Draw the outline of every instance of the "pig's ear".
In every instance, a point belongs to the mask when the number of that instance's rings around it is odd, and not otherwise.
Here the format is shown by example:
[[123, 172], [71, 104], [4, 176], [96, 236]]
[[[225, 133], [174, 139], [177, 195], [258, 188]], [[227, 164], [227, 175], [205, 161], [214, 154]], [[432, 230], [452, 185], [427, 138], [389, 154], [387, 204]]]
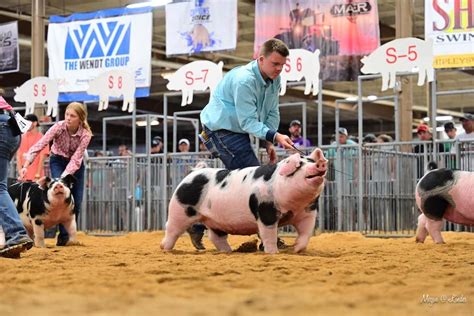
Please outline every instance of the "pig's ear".
[[67, 186], [71, 188], [76, 184], [77, 180], [73, 175], [71, 175], [69, 174], [62, 178], [61, 179]]
[[282, 176], [288, 176], [292, 174], [297, 170], [300, 165], [300, 159], [299, 154], [294, 154], [288, 158], [286, 159], [288, 160], [283, 161], [281, 166], [279, 170], [279, 174]]
[[46, 176], [45, 176], [36, 181], [40, 188], [44, 190], [47, 189], [49, 184], [50, 184], [51, 180], [52, 179]]

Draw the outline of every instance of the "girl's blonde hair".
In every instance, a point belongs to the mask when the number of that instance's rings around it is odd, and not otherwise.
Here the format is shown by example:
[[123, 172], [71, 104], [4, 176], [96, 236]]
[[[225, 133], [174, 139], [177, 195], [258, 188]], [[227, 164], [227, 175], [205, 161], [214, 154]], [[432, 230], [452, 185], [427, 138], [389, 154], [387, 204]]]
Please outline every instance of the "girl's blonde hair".
[[91, 137], [93, 134], [89, 124], [87, 120], [87, 116], [88, 116], [86, 107], [81, 103], [77, 102], [72, 102], [67, 106], [66, 110], [70, 109], [76, 112], [80, 119], [84, 128], [91, 134]]

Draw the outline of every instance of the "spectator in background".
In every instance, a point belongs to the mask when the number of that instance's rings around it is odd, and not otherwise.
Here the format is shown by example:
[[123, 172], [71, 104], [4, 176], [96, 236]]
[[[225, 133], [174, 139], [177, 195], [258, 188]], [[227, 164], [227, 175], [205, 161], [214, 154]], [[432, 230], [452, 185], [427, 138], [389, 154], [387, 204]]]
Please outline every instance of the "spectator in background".
[[151, 148], [150, 153], [153, 154], [158, 154], [162, 152], [163, 144], [162, 138], [159, 136], [155, 136], [152, 140], [151, 144]]
[[184, 138], [182, 139], [180, 139], [178, 143], [178, 148], [179, 152], [189, 152], [190, 150], [190, 143], [188, 139]]
[[290, 124], [289, 130], [290, 134], [290, 137], [293, 142], [295, 147], [311, 147], [312, 145], [310, 140], [303, 138], [303, 137], [301, 133], [301, 128], [302, 126], [300, 121], [298, 120], [292, 120]]
[[[420, 179], [424, 175], [425, 171], [425, 167], [429, 161], [432, 161], [433, 159], [430, 154], [433, 152], [433, 146], [432, 142], [427, 144], [417, 144], [414, 148], [414, 153], [421, 154], [425, 153], [425, 147], [426, 149], [426, 154], [428, 154], [427, 160], [426, 161], [424, 155], [419, 155], [417, 158], [417, 179]], [[432, 134], [429, 127], [424, 124], [420, 124], [417, 129], [417, 134], [420, 141], [432, 141]], [[438, 143], [437, 153], [441, 153], [444, 152], [444, 147], [442, 143]]]
[[[339, 143], [339, 144], [344, 145], [348, 145], [357, 144], [353, 140], [349, 138], [349, 135], [347, 129], [343, 127], [340, 127], [338, 131]], [[335, 141], [330, 145], [336, 145], [336, 141]]]
[[386, 143], [393, 142], [393, 138], [389, 135], [385, 134], [380, 134], [377, 138], [377, 142], [380, 143]]
[[118, 156], [131, 156], [132, 154], [132, 153], [125, 144], [120, 144], [118, 148]]
[[465, 114], [460, 120], [462, 124], [464, 131], [464, 133], [462, 133], [456, 136], [456, 140], [474, 140], [474, 114], [466, 113]]
[[[34, 114], [29, 114], [25, 116], [25, 119], [31, 121], [32, 123], [31, 127], [26, 133], [22, 135], [20, 146], [17, 153], [17, 170], [19, 174], [23, 165], [25, 161], [24, 154], [26, 154], [30, 148], [38, 142], [42, 138], [43, 134], [39, 130], [39, 124], [38, 117]], [[36, 181], [45, 175], [44, 170], [44, 162], [46, 158], [49, 154], [49, 146], [47, 146], [42, 150], [41, 150], [34, 160], [28, 167], [25, 175], [23, 179], [29, 181]]]
[[[456, 138], [456, 134], [457, 130], [455, 127], [453, 122], [448, 122], [444, 124], [444, 130], [446, 134], [448, 137], [448, 139], [453, 140]], [[444, 143], [444, 152], [450, 152], [451, 149], [453, 145], [453, 143]]]
[[[451, 142], [445, 142], [447, 143], [443, 143], [444, 151], [446, 154], [446, 167], [451, 169], [455, 169], [456, 164], [455, 149], [453, 148], [454, 144]], [[444, 130], [449, 140], [453, 140], [456, 138], [456, 134], [457, 130], [455, 127], [453, 122], [448, 122], [444, 124]]]
[[373, 134], [370, 133], [365, 136], [364, 137], [362, 142], [364, 143], [362, 144], [369, 143], [376, 143], [378, 142], [376, 136]]
[[[420, 141], [432, 141], [432, 134], [429, 127], [428, 126], [424, 124], [420, 124], [417, 129], [417, 134]], [[419, 144], [414, 147], [414, 152], [417, 153], [424, 153], [425, 151], [425, 145], [423, 144]], [[438, 143], [438, 149], [437, 147], [438, 152], [444, 152], [444, 148], [442, 143]], [[427, 151], [428, 153], [433, 152], [432, 144], [428, 144], [426, 145]]]

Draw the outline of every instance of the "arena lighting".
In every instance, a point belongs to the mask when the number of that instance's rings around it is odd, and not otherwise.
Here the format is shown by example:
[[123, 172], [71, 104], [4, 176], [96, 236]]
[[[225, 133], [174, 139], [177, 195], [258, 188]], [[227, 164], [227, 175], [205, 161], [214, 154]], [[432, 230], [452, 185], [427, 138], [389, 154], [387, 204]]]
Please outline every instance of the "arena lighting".
[[354, 96], [349, 97], [345, 98], [346, 102], [347, 101], [353, 102], [358, 100], [358, 97]]
[[[137, 121], [136, 124], [137, 126], [142, 127], [143, 127], [147, 125], [147, 121], [145, 120], [140, 120], [142, 121]], [[159, 122], [155, 119], [151, 121], [150, 120], [150, 125], [153, 126], [159, 125]]]
[[366, 98], [370, 101], [374, 101], [378, 99], [378, 97], [374, 95], [370, 95]]
[[153, 0], [146, 2], [142, 2], [130, 4], [125, 7], [130, 8], [139, 8], [151, 6], [152, 7], [164, 6], [165, 5], [172, 2], [172, 0]]
[[[449, 115], [447, 116], [438, 116], [436, 117], [436, 121], [449, 121], [453, 120], [453, 117]], [[425, 117], [424, 119], [423, 117], [423, 121], [428, 122], [430, 121], [430, 118], [429, 117]]]

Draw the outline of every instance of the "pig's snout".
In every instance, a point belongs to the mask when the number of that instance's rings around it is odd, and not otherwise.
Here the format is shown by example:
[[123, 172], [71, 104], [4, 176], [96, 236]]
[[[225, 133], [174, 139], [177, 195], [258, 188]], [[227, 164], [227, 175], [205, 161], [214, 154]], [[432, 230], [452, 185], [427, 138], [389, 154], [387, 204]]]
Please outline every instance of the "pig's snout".
[[56, 194], [60, 193], [64, 193], [64, 185], [59, 183], [58, 183], [54, 186], [53, 191]]
[[321, 174], [324, 174], [327, 170], [327, 160], [323, 159], [316, 161], [316, 171]]

